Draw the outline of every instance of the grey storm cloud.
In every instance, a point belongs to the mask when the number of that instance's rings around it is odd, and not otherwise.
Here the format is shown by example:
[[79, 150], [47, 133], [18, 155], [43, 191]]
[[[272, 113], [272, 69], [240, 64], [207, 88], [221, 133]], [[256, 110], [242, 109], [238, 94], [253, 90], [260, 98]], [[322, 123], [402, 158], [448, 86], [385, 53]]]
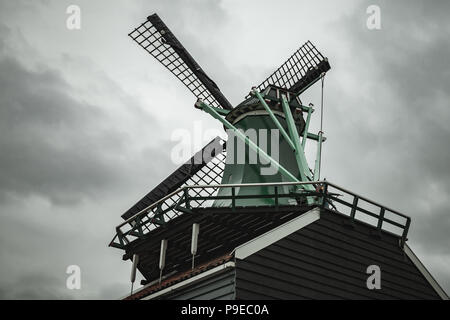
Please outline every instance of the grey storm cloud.
[[[143, 112], [138, 102], [120, 89], [112, 78], [98, 71], [88, 59], [81, 60], [67, 52], [61, 56], [65, 63], [77, 62], [84, 64], [86, 78], [95, 78], [102, 85], [91, 89], [96, 95], [103, 86], [108, 95], [109, 101], [113, 99], [129, 115], [124, 119], [113, 117], [99, 105], [88, 101], [78, 94], [81, 90], [69, 82], [70, 77], [43, 59], [36, 65], [31, 67], [16, 57], [14, 43], [22, 40], [20, 34], [0, 23], [0, 261], [0, 299], [59, 299], [82, 298], [116, 298], [126, 291], [122, 281], [110, 280], [107, 284], [89, 285], [103, 282], [93, 270], [104, 269], [99, 273], [107, 277], [108, 260], [112, 255], [120, 264], [120, 254], [107, 246], [113, 235], [114, 225], [120, 223], [120, 215], [133, 202], [174, 167], [168, 155], [149, 145], [137, 151], [133, 149], [133, 139], [118, 121], [132, 121], [129, 125], [149, 126], [158, 131], [160, 124]], [[92, 267], [88, 265], [83, 269], [84, 279], [91, 279], [81, 293], [70, 291], [65, 287], [65, 267], [74, 263], [85, 266], [87, 261], [96, 261]], [[90, 229], [93, 220], [98, 222], [95, 232]], [[117, 195], [124, 195], [125, 201], [117, 201]], [[117, 206], [111, 210], [111, 202], [116, 202]], [[47, 205], [35, 199], [49, 201]], [[98, 203], [103, 204], [100, 210], [96, 207]], [[97, 247], [92, 253], [86, 250]], [[13, 39], [18, 33], [20, 39]], [[33, 47], [26, 47], [33, 53]], [[172, 142], [165, 142], [169, 148]]]
[[114, 170], [106, 154], [123, 148], [122, 137], [113, 131], [97, 132], [97, 123], [102, 121], [104, 117], [94, 106], [86, 105], [67, 94], [71, 90], [58, 73], [49, 69], [36, 72], [27, 70], [12, 58], [4, 57], [0, 59], [0, 102], [0, 164], [2, 168], [0, 180], [0, 193], [4, 197], [6, 193], [13, 192], [24, 195], [36, 192], [49, 197], [52, 201], [61, 202], [74, 200], [82, 196], [98, 190], [115, 178]]
[[[43, 64], [35, 70], [28, 68], [4, 50], [0, 55], [0, 150], [0, 165], [2, 169], [0, 173], [0, 199], [13, 195], [24, 197], [35, 194], [44, 197], [57, 204], [68, 204], [79, 201], [86, 197], [95, 197], [108, 190], [132, 180], [131, 175], [136, 175], [137, 168], [131, 168], [121, 159], [128, 154], [130, 140], [126, 133], [117, 129], [115, 123], [104, 110], [75, 96], [75, 90], [59, 71]], [[101, 80], [124, 106], [139, 117], [143, 114], [136, 106], [136, 102], [120, 92], [120, 88], [110, 79], [100, 75]], [[147, 125], [158, 126], [153, 120], [144, 116]], [[5, 34], [11, 31], [0, 25], [0, 33]], [[8, 46], [4, 41], [0, 41], [0, 49]], [[73, 59], [65, 53], [64, 59], [68, 60]], [[155, 153], [156, 163], [158, 158]], [[147, 154], [152, 151], [146, 150]]]
[[[67, 293], [68, 291], [59, 286], [60, 280], [57, 278], [44, 273], [39, 274], [29, 274], [22, 277], [16, 282], [11, 285], [7, 290], [5, 289], [0, 290], [0, 299], [4, 300], [9, 299], [33, 300], [48, 299], [52, 300], [63, 299], [67, 300], [74, 299]], [[62, 288], [56, 291], [55, 288]]]
[[[344, 106], [346, 112], [329, 121], [341, 124], [339, 135], [346, 137], [351, 143], [350, 151], [345, 153], [345, 160], [331, 165], [331, 171], [340, 176], [349, 175], [357, 179], [362, 189], [378, 189], [384, 202], [412, 217], [412, 228], [409, 235], [411, 243], [420, 249], [420, 253], [447, 259], [450, 257], [448, 230], [450, 229], [450, 201], [448, 197], [450, 190], [450, 125], [450, 96], [448, 58], [450, 54], [450, 24], [444, 12], [450, 12], [450, 3], [446, 1], [436, 1], [431, 4], [425, 1], [378, 1], [381, 11], [381, 30], [369, 31], [359, 17], [372, 2], [367, 0], [352, 14], [338, 21], [336, 25], [347, 36], [346, 43], [352, 53], [350, 67], [358, 83], [354, 88], [354, 97], [339, 96], [338, 91], [343, 89], [339, 81], [331, 91], [329, 99], [333, 101], [336, 108]], [[342, 157], [342, 144], [331, 144], [327, 159]], [[447, 269], [436, 269], [444, 287], [450, 286], [450, 276]], [[338, 172], [345, 167], [343, 174]]]
[[[440, 200], [445, 204], [441, 204], [433, 197], [438, 194], [448, 195], [450, 191], [450, 149], [447, 144], [450, 139], [450, 110], [449, 106], [450, 96], [449, 88], [450, 72], [447, 66], [450, 53], [450, 24], [442, 12], [450, 12], [450, 3], [446, 1], [433, 3], [433, 7], [422, 1], [413, 5], [405, 1], [383, 1], [379, 3], [382, 11], [382, 28], [389, 29], [389, 32], [376, 31], [369, 35], [364, 28], [355, 28], [350, 24], [346, 25], [348, 34], [353, 35], [352, 48], [356, 57], [361, 54], [370, 56], [371, 68], [377, 75], [379, 82], [373, 92], [375, 103], [370, 106], [383, 120], [375, 127], [366, 126], [363, 119], [354, 129], [355, 132], [365, 132], [363, 144], [367, 145], [368, 150], [385, 155], [385, 159], [375, 156], [367, 159], [367, 163], [375, 167], [379, 166], [391, 175], [392, 179], [386, 179], [384, 183], [399, 191], [393, 193], [416, 211], [422, 201], [430, 203], [430, 212], [421, 212], [414, 217], [418, 228], [417, 236], [436, 239], [422, 242], [430, 250], [444, 248], [449, 255], [447, 231], [450, 227], [449, 211], [450, 203], [446, 196]], [[425, 232], [427, 225], [437, 226], [432, 235], [429, 231]], [[364, 82], [365, 74], [361, 72], [361, 82]]]

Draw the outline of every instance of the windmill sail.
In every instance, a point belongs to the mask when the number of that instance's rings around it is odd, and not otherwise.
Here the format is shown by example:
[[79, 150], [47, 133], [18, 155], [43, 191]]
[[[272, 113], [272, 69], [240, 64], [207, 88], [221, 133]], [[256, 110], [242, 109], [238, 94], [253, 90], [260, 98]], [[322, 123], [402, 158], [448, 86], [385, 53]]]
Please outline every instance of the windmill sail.
[[172, 73], [198, 98], [212, 106], [230, 110], [233, 108], [231, 104], [222, 93], [214, 81], [208, 77], [208, 76], [178, 40], [156, 13], [147, 18], [147, 20], [129, 34], [130, 37], [168, 69]]
[[313, 84], [320, 78], [321, 74], [326, 72], [331, 69], [326, 57], [325, 59], [310, 41], [308, 41], [302, 46], [284, 63], [273, 73], [256, 88], [260, 91], [262, 91], [270, 85], [286, 89], [298, 95], [304, 91]]
[[[132, 207], [121, 216], [126, 220], [155, 202], [164, 197], [184, 185], [207, 184], [219, 184], [222, 178], [226, 154], [224, 141], [217, 136], [207, 144], [190, 159], [178, 168], [156, 187], [140, 200]], [[210, 196], [216, 190], [191, 190], [197, 195]], [[173, 201], [176, 202], [179, 196], [175, 194]]]

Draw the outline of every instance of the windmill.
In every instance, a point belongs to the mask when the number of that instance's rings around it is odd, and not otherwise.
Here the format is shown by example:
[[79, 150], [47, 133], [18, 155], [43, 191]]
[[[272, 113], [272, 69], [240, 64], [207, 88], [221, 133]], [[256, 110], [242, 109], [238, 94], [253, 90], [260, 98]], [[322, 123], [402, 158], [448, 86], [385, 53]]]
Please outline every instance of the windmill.
[[[308, 131], [314, 109], [312, 105], [304, 106], [300, 96], [317, 81], [322, 81], [322, 98], [324, 75], [331, 69], [328, 61], [309, 40], [259, 85], [252, 88], [240, 104], [233, 106], [210, 77], [205, 72], [157, 14], [153, 14], [128, 35], [158, 61], [186, 86], [196, 98], [194, 107], [209, 114], [221, 124], [227, 132], [228, 138], [226, 142], [216, 137], [121, 216], [125, 221], [118, 225], [110, 246], [125, 250], [123, 260], [133, 260], [132, 283], [138, 269], [145, 279], [141, 282], [145, 287], [133, 296], [137, 298], [158, 296], [169, 297], [167, 291], [179, 291], [181, 285], [192, 287], [202, 273], [211, 281], [211, 272], [215, 269], [214, 286], [229, 275], [233, 288], [220, 296], [227, 298], [262, 298], [250, 289], [242, 289], [246, 283], [254, 283], [259, 281], [250, 279], [259, 275], [241, 271], [239, 275], [247, 274], [247, 279], [238, 282], [237, 272], [240, 261], [251, 261], [256, 253], [312, 224], [327, 223], [326, 219], [344, 219], [350, 229], [361, 228], [368, 234], [393, 236], [401, 250], [405, 250], [410, 221], [409, 217], [326, 181], [320, 181], [320, 164], [322, 145], [325, 139], [321, 128], [317, 135]], [[306, 141], [316, 141], [317, 152], [313, 170], [308, 164], [305, 154]], [[368, 218], [375, 218], [371, 229], [363, 229], [370, 225]], [[363, 206], [364, 201], [375, 207], [369, 210]], [[291, 296], [306, 294], [300, 289]], [[290, 297], [284, 293], [274, 298]], [[225, 284], [218, 292], [224, 292]], [[393, 227], [397, 228], [397, 234], [392, 231]]]
[[[304, 91], [324, 76], [330, 68], [328, 61], [309, 41], [302, 46], [271, 75], [251, 91], [245, 100], [234, 108], [217, 85], [204, 71], [160, 18], [155, 14], [148, 17], [147, 21], [130, 33], [130, 37], [155, 58], [180, 80], [194, 95], [197, 99], [196, 107], [208, 113], [213, 117], [221, 122], [228, 131], [250, 147], [251, 152], [258, 153], [263, 160], [276, 166], [281, 174], [262, 176], [257, 172], [259, 164], [247, 165], [239, 164], [226, 166], [222, 181], [228, 183], [239, 183], [287, 181], [293, 182], [318, 180], [320, 167], [316, 166], [313, 177], [306, 161], [304, 150], [307, 139], [313, 139], [319, 142], [318, 154], [320, 158], [320, 147], [323, 140], [321, 131], [317, 136], [308, 132], [309, 122], [313, 111], [312, 107], [303, 106], [299, 97]], [[246, 139], [241, 132], [250, 128], [258, 129], [277, 129], [282, 135], [280, 153], [286, 154], [291, 153], [292, 157], [284, 157], [280, 159], [280, 163], [271, 157], [250, 139]], [[302, 189], [313, 191], [313, 185], [301, 185]], [[267, 123], [267, 118], [271, 118], [273, 124]], [[303, 117], [303, 112], [307, 115], [306, 123]], [[242, 192], [253, 192], [248, 188]], [[301, 143], [299, 135], [304, 139]], [[256, 112], [260, 116], [253, 116]], [[235, 156], [239, 156], [236, 151]]]

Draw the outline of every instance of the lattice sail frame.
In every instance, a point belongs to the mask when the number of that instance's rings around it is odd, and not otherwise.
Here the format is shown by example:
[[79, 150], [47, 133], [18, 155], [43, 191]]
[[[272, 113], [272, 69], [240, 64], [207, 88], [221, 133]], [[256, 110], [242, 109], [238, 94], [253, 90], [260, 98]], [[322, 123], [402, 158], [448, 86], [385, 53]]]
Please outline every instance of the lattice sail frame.
[[[167, 222], [183, 214], [182, 211], [177, 210], [176, 206], [183, 198], [183, 193], [176, 193], [164, 201], [161, 206], [155, 207], [150, 210], [140, 218], [143, 235], [159, 227], [162, 221]], [[180, 187], [198, 185], [217, 185], [221, 183], [223, 173], [225, 166], [226, 152], [224, 148], [223, 152], [217, 154], [208, 162], [194, 175], [186, 181], [187, 182]], [[207, 189], [204, 188], [200, 189], [194, 189], [190, 190], [191, 196], [202, 197], [210, 197], [217, 193], [218, 190], [213, 188]], [[207, 207], [211, 206], [211, 200], [193, 200], [193, 207]], [[158, 211], [162, 211], [165, 212], [161, 215]]]
[[256, 87], [258, 91], [262, 91], [270, 85], [277, 87], [284, 88], [298, 95], [318, 80], [323, 73], [327, 72], [330, 68], [328, 61], [316, 48], [310, 41], [308, 41], [298, 49], [295, 53], [264, 81]]
[[212, 106], [231, 110], [232, 106], [222, 93], [214, 81], [210, 79], [198, 64], [159, 17], [154, 13], [143, 23], [129, 34], [131, 38], [155, 58], [182, 82], [197, 98], [202, 100]]

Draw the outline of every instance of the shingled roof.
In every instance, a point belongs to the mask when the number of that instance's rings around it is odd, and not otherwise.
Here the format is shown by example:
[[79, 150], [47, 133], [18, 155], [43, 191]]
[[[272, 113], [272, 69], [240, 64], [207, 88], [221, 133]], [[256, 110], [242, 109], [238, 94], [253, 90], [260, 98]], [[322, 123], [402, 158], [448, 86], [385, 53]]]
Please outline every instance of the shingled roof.
[[153, 293], [174, 285], [184, 280], [190, 279], [194, 276], [202, 273], [213, 268], [223, 264], [233, 259], [233, 255], [229, 254], [225, 254], [200, 265], [190, 270], [180, 273], [171, 276], [161, 281], [161, 283], [157, 282], [150, 285], [146, 286], [142, 289], [134, 294], [125, 298], [124, 300], [138, 300], [143, 298]]

